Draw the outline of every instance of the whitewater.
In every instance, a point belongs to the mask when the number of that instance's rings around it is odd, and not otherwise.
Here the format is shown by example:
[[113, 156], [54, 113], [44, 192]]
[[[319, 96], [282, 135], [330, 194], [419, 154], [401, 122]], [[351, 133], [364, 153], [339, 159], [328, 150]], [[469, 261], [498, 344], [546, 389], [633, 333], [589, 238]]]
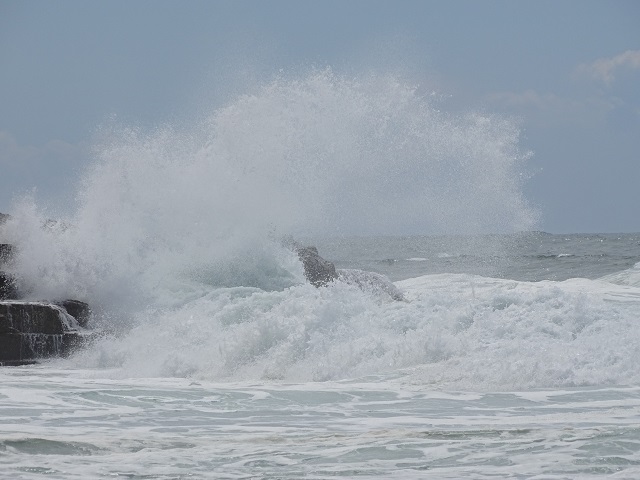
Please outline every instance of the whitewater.
[[[0, 231], [0, 241], [17, 245], [10, 272], [30, 299], [76, 298], [92, 305], [95, 341], [68, 358], [0, 369], [0, 478], [228, 478], [639, 478], [640, 466], [640, 234], [553, 235], [535, 231], [539, 215], [523, 194], [530, 154], [519, 146], [519, 127], [514, 120], [482, 112], [449, 112], [442, 97], [393, 75], [370, 74], [348, 77], [326, 69], [277, 78], [232, 99], [192, 125], [163, 125], [150, 129], [111, 123], [97, 130], [93, 156], [77, 185], [75, 209], [67, 213], [53, 211], [29, 196], [17, 201]], [[339, 268], [371, 271], [386, 275], [405, 296], [396, 302], [377, 290], [337, 281], [318, 289], [306, 281], [298, 256], [282, 245], [288, 235], [317, 249]]]

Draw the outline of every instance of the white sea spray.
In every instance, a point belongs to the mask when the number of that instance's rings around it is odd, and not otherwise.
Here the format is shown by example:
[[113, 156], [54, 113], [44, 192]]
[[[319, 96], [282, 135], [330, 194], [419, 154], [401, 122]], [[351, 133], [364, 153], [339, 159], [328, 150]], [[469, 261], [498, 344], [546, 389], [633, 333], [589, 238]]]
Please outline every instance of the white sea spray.
[[[472, 276], [430, 276], [398, 284], [409, 301], [394, 302], [340, 281], [322, 290], [305, 284], [298, 258], [279, 244], [282, 234], [328, 235], [412, 230], [477, 233], [528, 229], [536, 216], [522, 195], [522, 175], [528, 154], [518, 147], [518, 130], [512, 122], [494, 115], [449, 113], [414, 86], [389, 75], [340, 76], [329, 70], [314, 70], [304, 77], [282, 76], [212, 112], [206, 120], [189, 127], [163, 127], [150, 131], [116, 125], [104, 128], [95, 147], [95, 158], [80, 182], [76, 212], [57, 222], [46, 222], [46, 211], [27, 199], [16, 206], [4, 233], [18, 248], [12, 271], [31, 298], [80, 298], [95, 307], [94, 325], [108, 334], [70, 362], [113, 370], [118, 377], [178, 376], [212, 380], [325, 381], [391, 373], [425, 384], [462, 389], [523, 388], [633, 382], [636, 377], [636, 292], [595, 282], [534, 284]], [[483, 245], [495, 237], [475, 235], [466, 250], [482, 247], [492, 257], [497, 250]], [[441, 262], [465, 262], [470, 256], [435, 255]], [[409, 262], [416, 268], [432, 260]], [[422, 254], [403, 258], [426, 259]], [[436, 249], [448, 253], [447, 244]], [[572, 258], [552, 256], [560, 262]]]
[[532, 226], [536, 215], [521, 193], [527, 155], [518, 146], [519, 130], [514, 123], [498, 116], [477, 113], [448, 114], [428, 95], [421, 95], [416, 86], [386, 74], [348, 78], [327, 70], [313, 70], [305, 76], [277, 78], [252, 93], [243, 95], [191, 127], [162, 126], [150, 131], [118, 125], [104, 126], [97, 135], [94, 160], [84, 173], [77, 195], [77, 208], [72, 215], [42, 231], [39, 226], [47, 217], [47, 210], [26, 199], [14, 207], [14, 220], [6, 227], [8, 240], [20, 245], [15, 273], [34, 295], [45, 296], [63, 292], [113, 308], [117, 303], [128, 309], [155, 303], [152, 291], [167, 278], [241, 256], [273, 256], [264, 239], [288, 233], [324, 234], [412, 232], [485, 232], [526, 230]]

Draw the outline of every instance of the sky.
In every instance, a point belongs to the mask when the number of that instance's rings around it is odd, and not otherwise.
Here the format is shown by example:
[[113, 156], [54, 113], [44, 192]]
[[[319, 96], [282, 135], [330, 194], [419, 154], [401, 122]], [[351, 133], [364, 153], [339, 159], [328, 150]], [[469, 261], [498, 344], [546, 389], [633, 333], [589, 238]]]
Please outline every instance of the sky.
[[528, 179], [523, 187], [526, 199], [542, 213], [538, 229], [550, 232], [640, 232], [640, 1], [620, 1], [462, 1], [344, 0], [302, 1], [68, 1], [0, 0], [0, 212], [10, 212], [14, 201], [26, 192], [62, 208], [71, 204], [79, 175], [91, 159], [92, 140], [98, 127], [113, 118], [140, 126], [187, 122], [207, 105], [223, 105], [250, 86], [282, 71], [329, 66], [340, 73], [361, 70], [404, 70], [418, 83], [449, 98], [447, 108], [490, 112], [516, 119], [522, 129], [520, 148], [534, 152], [527, 165]]

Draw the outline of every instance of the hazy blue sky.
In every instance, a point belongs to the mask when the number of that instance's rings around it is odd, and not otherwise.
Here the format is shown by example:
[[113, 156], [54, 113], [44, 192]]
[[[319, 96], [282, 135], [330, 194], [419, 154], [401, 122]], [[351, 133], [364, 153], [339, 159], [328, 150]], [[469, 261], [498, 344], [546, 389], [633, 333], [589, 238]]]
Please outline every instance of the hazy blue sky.
[[0, 211], [9, 211], [13, 197], [36, 187], [39, 201], [68, 202], [75, 179], [90, 157], [88, 152], [95, 129], [114, 115], [123, 121], [145, 126], [168, 122], [185, 122], [213, 105], [221, 105], [253, 83], [258, 83], [282, 70], [330, 66], [337, 72], [365, 70], [401, 70], [427, 87], [449, 96], [448, 109], [478, 109], [519, 117], [523, 126], [522, 147], [535, 152], [528, 165], [533, 175], [525, 187], [526, 197], [543, 212], [540, 229], [555, 232], [640, 231], [640, 3], [636, 1], [370, 1], [158, 1], [0, 1]]

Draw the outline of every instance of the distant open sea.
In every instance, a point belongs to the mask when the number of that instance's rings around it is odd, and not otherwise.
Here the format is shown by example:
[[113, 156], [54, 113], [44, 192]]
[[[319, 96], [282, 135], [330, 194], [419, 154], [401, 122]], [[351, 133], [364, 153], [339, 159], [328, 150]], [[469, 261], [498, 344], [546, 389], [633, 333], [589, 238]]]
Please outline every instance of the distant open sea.
[[[123, 328], [108, 330], [95, 344], [71, 357], [29, 366], [0, 368], [0, 477], [10, 479], [76, 479], [97, 478], [160, 479], [213, 478], [220, 479], [439, 478], [640, 479], [640, 234], [549, 234], [536, 232], [518, 235], [370, 237], [306, 240], [340, 268], [372, 270], [388, 275], [406, 296], [406, 302], [396, 302], [339, 282], [319, 290], [304, 282], [294, 260], [284, 256], [277, 274], [290, 279], [278, 286], [221, 285], [218, 278], [201, 271], [159, 288], [163, 304], [139, 309]], [[259, 264], [249, 279], [274, 274], [272, 264]]]

